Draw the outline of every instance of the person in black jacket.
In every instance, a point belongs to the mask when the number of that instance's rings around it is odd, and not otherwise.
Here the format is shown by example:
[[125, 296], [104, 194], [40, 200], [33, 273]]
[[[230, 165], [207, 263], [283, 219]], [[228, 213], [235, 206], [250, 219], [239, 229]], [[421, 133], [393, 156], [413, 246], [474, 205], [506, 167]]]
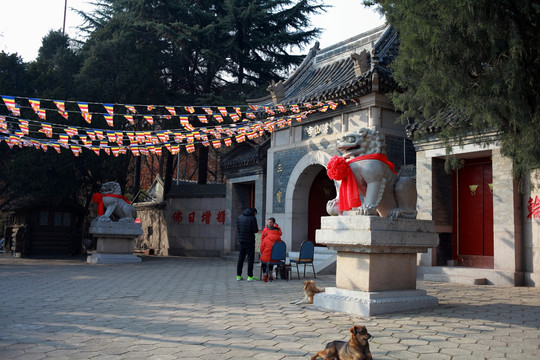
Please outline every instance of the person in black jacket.
[[256, 218], [257, 210], [252, 208], [248, 208], [243, 211], [243, 214], [238, 217], [237, 224], [237, 239], [240, 244], [240, 251], [237, 266], [237, 280], [243, 280], [242, 275], [243, 265], [246, 255], [248, 259], [248, 281], [256, 281], [260, 279], [253, 277], [254, 258], [255, 252], [255, 235], [258, 231], [258, 227]]

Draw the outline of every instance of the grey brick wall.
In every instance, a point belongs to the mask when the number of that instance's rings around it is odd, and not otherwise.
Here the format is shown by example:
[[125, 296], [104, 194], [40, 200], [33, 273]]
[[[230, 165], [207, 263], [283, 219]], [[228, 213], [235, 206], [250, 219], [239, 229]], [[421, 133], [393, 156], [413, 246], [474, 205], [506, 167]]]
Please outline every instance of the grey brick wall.
[[274, 155], [274, 164], [273, 169], [274, 173], [273, 194], [273, 213], [285, 213], [285, 200], [287, 186], [291, 173], [298, 162], [303, 156], [307, 154], [309, 150], [307, 146], [290, 149], [276, 152]]

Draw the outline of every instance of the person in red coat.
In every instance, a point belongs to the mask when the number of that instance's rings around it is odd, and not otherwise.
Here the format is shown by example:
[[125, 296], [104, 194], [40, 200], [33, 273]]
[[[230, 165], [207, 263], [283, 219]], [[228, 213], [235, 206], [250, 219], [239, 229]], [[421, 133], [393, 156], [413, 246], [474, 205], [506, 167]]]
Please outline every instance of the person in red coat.
[[[272, 217], [267, 220], [267, 225], [263, 230], [261, 237], [260, 254], [261, 252], [260, 261], [262, 262], [266, 262], [270, 260], [271, 256], [272, 247], [274, 243], [278, 241], [282, 241], [281, 237], [282, 233], [281, 229], [278, 224], [275, 223], [275, 219]], [[267, 271], [263, 265], [263, 272]], [[272, 270], [273, 265], [270, 265], [270, 270]]]

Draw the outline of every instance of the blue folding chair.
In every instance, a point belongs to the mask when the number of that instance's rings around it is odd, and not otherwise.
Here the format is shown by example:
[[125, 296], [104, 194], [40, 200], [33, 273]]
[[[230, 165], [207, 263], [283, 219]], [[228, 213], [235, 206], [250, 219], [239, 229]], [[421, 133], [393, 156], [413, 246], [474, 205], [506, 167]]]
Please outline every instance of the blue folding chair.
[[268, 279], [271, 279], [270, 272], [270, 265], [277, 265], [275, 266], [285, 265], [286, 257], [286, 245], [284, 241], [280, 241], [274, 243], [272, 247], [271, 256], [270, 260], [267, 262], [261, 262], [260, 278], [262, 278], [262, 274], [263, 264], [264, 264], [266, 268], [266, 272]]
[[304, 279], [306, 275], [306, 265], [311, 264], [313, 271], [314, 278], [316, 278], [316, 275], [313, 263], [314, 255], [314, 242], [307, 240], [302, 243], [301, 246], [299, 257], [295, 259], [290, 259], [290, 264], [296, 264], [298, 279], [300, 279], [298, 265], [303, 263], [304, 267]]

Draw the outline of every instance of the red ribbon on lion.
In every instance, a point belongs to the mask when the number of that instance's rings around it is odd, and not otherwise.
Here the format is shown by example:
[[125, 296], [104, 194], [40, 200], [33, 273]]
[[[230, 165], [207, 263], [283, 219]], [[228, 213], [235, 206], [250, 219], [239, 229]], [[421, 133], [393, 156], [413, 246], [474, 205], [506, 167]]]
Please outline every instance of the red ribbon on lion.
[[331, 180], [341, 180], [341, 185], [339, 191], [339, 211], [347, 211], [353, 208], [361, 206], [361, 202], [359, 194], [359, 189], [349, 164], [357, 161], [366, 160], [377, 160], [384, 163], [395, 173], [395, 165], [389, 161], [385, 155], [380, 153], [362, 155], [349, 160], [347, 160], [339, 156], [334, 156], [329, 162], [327, 166], [327, 174]]
[[97, 212], [98, 216], [100, 216], [104, 215], [105, 211], [103, 201], [103, 197], [111, 197], [123, 199], [126, 203], [130, 204], [129, 200], [123, 195], [109, 194], [102, 195], [101, 193], [94, 193], [92, 197], [92, 201], [97, 204]]

